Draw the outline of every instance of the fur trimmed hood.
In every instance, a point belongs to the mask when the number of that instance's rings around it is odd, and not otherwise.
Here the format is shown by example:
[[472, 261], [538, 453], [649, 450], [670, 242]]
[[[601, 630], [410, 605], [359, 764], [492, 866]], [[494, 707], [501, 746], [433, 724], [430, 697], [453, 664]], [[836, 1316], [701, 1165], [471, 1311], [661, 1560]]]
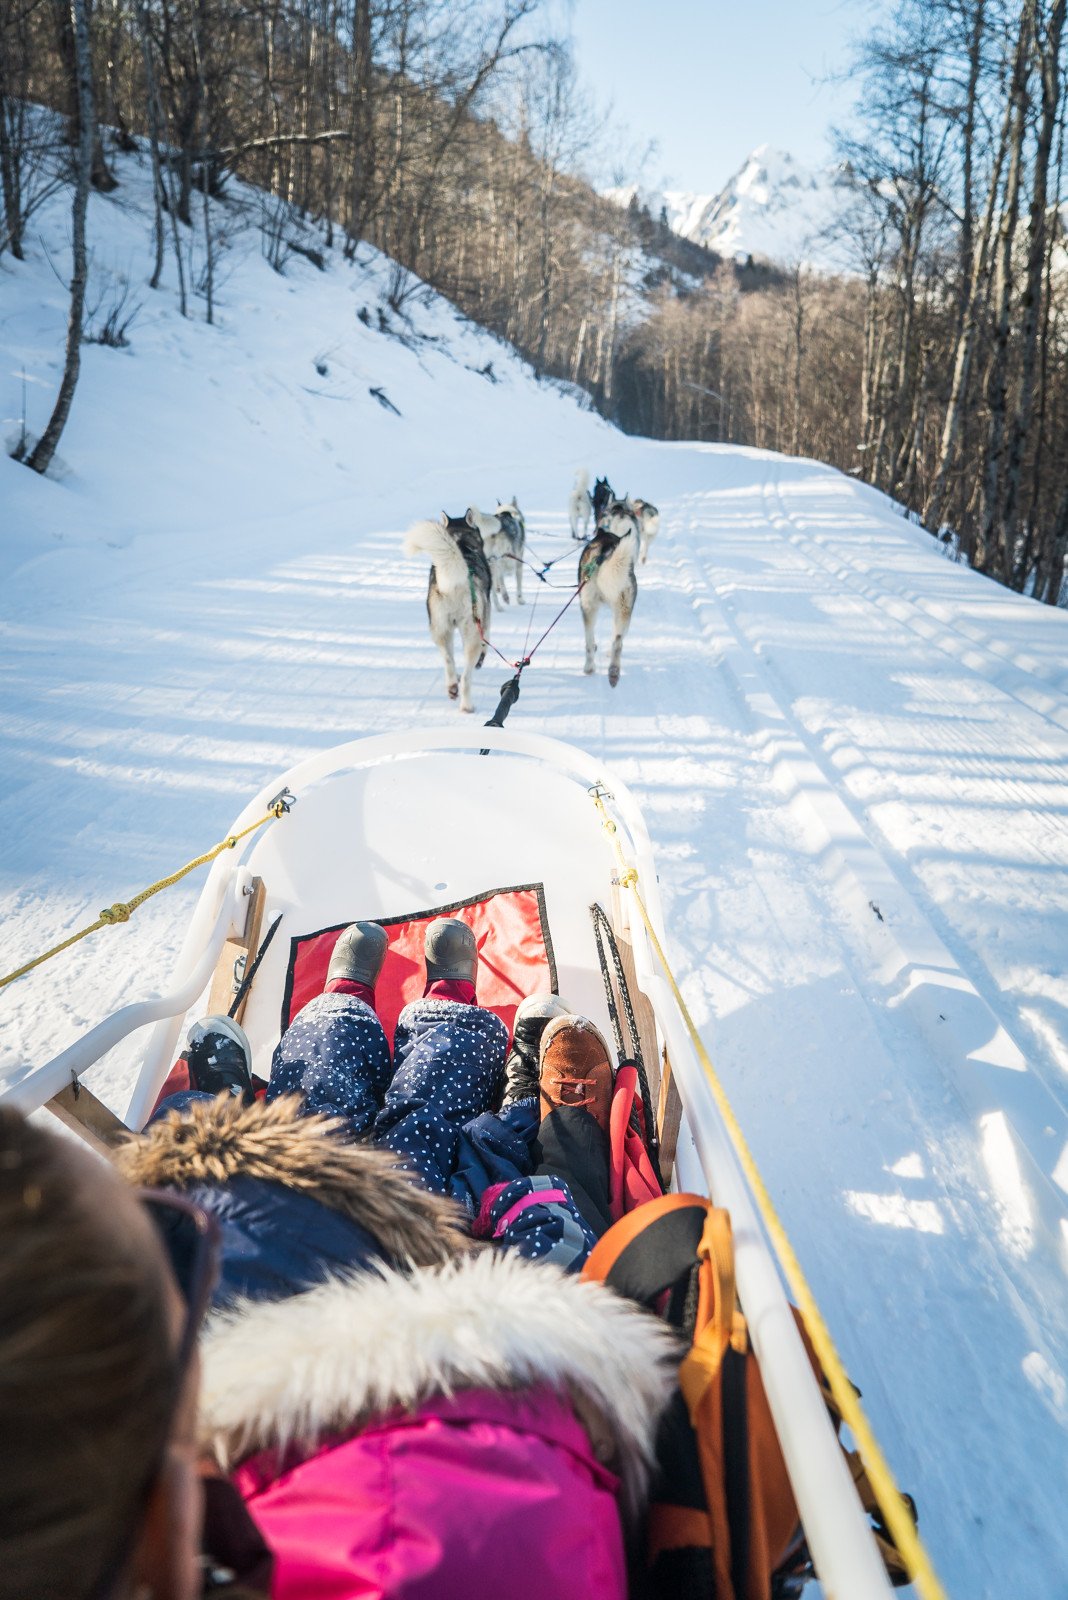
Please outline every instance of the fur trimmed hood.
[[549, 1265], [488, 1251], [410, 1275], [386, 1268], [327, 1283], [278, 1303], [245, 1302], [212, 1318], [203, 1337], [202, 1431], [225, 1468], [262, 1449], [313, 1451], [323, 1438], [368, 1424], [392, 1410], [414, 1411], [432, 1399], [468, 1390], [508, 1391], [547, 1386], [567, 1394], [599, 1460], [621, 1478], [623, 1508], [632, 1518], [641, 1508], [652, 1464], [657, 1420], [675, 1385], [679, 1351], [673, 1331], [602, 1286], [567, 1276]]
[[348, 1218], [372, 1235], [388, 1258], [415, 1266], [438, 1265], [471, 1248], [461, 1207], [428, 1191], [387, 1151], [348, 1139], [344, 1120], [320, 1115], [302, 1116], [297, 1095], [246, 1105], [235, 1097], [222, 1095], [213, 1100], [193, 1103], [182, 1115], [165, 1116], [118, 1146], [112, 1157], [120, 1173], [133, 1185], [189, 1189], [204, 1185], [224, 1186], [239, 1175], [271, 1182], [306, 1195]]

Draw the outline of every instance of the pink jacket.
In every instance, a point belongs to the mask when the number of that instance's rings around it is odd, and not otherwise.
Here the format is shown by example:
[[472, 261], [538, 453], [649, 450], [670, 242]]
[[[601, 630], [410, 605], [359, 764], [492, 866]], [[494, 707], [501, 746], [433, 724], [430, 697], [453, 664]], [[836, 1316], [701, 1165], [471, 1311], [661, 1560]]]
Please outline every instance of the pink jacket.
[[657, 1417], [672, 1387], [677, 1354], [670, 1331], [599, 1285], [568, 1278], [550, 1266], [488, 1251], [409, 1276], [388, 1269], [334, 1282], [278, 1303], [249, 1303], [215, 1320], [205, 1342], [204, 1419], [210, 1435], [276, 1556], [274, 1600], [622, 1600], [626, 1594], [621, 1517], [641, 1514]]

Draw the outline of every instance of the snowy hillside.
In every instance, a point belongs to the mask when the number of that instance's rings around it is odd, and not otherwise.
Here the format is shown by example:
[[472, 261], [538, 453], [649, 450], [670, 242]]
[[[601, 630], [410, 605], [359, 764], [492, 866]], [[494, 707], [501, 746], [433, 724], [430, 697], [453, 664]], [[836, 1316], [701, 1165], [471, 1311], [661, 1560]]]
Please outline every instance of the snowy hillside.
[[719, 192], [705, 194], [676, 190], [646, 190], [632, 186], [611, 191], [611, 196], [626, 206], [634, 194], [655, 219], [663, 215], [674, 232], [727, 258], [744, 260], [751, 255], [788, 267], [801, 263], [825, 271], [845, 271], [849, 265], [847, 248], [833, 234], [847, 191], [841, 167], [807, 168], [786, 152], [761, 144]]
[[[363, 247], [355, 266], [330, 253], [323, 273], [294, 255], [279, 276], [236, 210], [216, 209], [226, 239], [216, 326], [177, 315], [173, 279], [143, 302], [125, 350], [89, 345], [57, 476], [44, 482], [0, 455], [0, 971], [6, 971], [217, 840], [257, 787], [307, 754], [363, 733], [433, 726], [455, 716], [425, 624], [426, 564], [401, 557], [402, 530], [415, 518], [517, 494], [534, 552], [571, 572], [566, 497], [579, 464], [660, 505], [664, 524], [641, 583], [619, 687], [582, 675], [581, 623], [572, 610], [525, 674], [513, 725], [570, 739], [614, 766], [640, 799], [656, 849], [668, 924], [684, 987], [899, 1481], [915, 1493], [936, 1566], [959, 1600], [1063, 1600], [1068, 1562], [1068, 973], [1068, 619], [957, 567], [879, 495], [819, 464], [736, 447], [656, 444], [618, 434], [431, 296], [401, 317], [384, 304], [390, 265]], [[44, 1059], [109, 1010], [164, 984], [201, 882], [194, 877], [0, 995], [0, 1071]], [[40, 430], [56, 389], [64, 319], [68, 218], [59, 202], [41, 214], [26, 264], [0, 260], [0, 418], [17, 435], [25, 386], [29, 429]], [[147, 174], [127, 161], [115, 196], [90, 202], [96, 292], [148, 276]], [[533, 584], [538, 603], [495, 616], [494, 640], [514, 655], [567, 596]], [[129, 1055], [98, 1068], [95, 1086], [121, 1110], [132, 1078]], [[477, 674], [476, 713], [491, 714], [504, 669]]]

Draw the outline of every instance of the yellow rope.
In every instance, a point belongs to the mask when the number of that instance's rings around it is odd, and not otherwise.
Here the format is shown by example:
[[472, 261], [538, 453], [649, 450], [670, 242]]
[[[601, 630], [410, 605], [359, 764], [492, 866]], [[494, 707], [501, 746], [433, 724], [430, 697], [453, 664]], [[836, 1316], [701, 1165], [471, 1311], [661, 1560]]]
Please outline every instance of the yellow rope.
[[239, 832], [221, 841], [209, 851], [188, 862], [175, 872], [159, 880], [137, 894], [127, 902], [117, 902], [101, 911], [96, 921], [8, 974], [0, 978], [0, 989], [102, 928], [129, 921], [134, 911], [150, 898], [165, 888], [172, 885], [197, 868], [212, 861], [225, 850], [235, 848], [238, 842], [270, 821], [286, 813], [288, 806], [280, 797], [266, 814]]
[[842, 1418], [852, 1432], [876, 1498], [895, 1545], [924, 1600], [947, 1600], [946, 1592], [935, 1571], [888, 1464], [861, 1407], [834, 1343], [720, 1080], [696, 1028], [638, 890], [638, 872], [626, 860], [614, 821], [609, 816], [600, 793], [590, 791], [621, 865], [620, 886], [631, 890], [656, 954], [663, 969], [769, 1235]]

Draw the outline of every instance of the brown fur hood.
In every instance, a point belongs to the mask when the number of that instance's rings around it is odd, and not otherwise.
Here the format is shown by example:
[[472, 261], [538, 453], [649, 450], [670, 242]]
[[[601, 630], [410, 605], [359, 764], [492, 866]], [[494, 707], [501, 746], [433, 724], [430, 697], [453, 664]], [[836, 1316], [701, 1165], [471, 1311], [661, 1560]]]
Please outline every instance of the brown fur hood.
[[344, 1120], [319, 1115], [301, 1116], [296, 1095], [248, 1105], [223, 1094], [212, 1101], [196, 1102], [180, 1115], [164, 1117], [119, 1146], [113, 1157], [119, 1172], [133, 1185], [187, 1189], [205, 1184], [222, 1186], [239, 1175], [268, 1181], [305, 1194], [349, 1218], [373, 1236], [390, 1259], [416, 1266], [439, 1265], [472, 1248], [460, 1206], [425, 1190], [389, 1152], [347, 1139]]

